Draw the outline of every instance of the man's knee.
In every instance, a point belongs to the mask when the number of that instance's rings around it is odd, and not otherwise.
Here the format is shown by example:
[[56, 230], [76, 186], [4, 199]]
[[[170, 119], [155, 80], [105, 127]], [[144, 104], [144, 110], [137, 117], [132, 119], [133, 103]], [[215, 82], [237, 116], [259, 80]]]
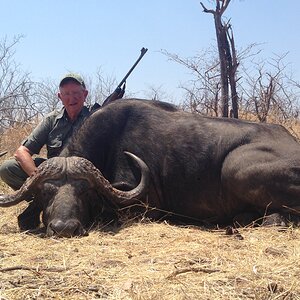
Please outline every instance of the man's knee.
[[28, 176], [22, 169], [18, 162], [14, 159], [11, 159], [4, 161], [0, 167], [0, 178], [13, 189], [16, 190], [20, 188], [25, 181]]
[[[5, 161], [4, 161], [2, 165], [0, 167], [0, 178], [8, 185], [13, 189], [16, 190], [20, 188], [26, 180], [28, 178], [28, 174], [23, 170], [18, 162], [14, 159], [10, 159]], [[35, 159], [34, 157], [34, 162], [37, 167], [43, 162], [46, 160], [44, 158], [36, 157]]]

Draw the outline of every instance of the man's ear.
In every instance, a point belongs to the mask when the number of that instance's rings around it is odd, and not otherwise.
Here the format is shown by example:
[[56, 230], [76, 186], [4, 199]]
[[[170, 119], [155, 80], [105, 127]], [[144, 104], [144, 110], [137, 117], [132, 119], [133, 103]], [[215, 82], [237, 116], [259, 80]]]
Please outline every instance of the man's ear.
[[61, 95], [59, 91], [57, 95], [60, 100], [61, 100]]
[[84, 94], [85, 100], [88, 95], [88, 90], [86, 90], [85, 89]]

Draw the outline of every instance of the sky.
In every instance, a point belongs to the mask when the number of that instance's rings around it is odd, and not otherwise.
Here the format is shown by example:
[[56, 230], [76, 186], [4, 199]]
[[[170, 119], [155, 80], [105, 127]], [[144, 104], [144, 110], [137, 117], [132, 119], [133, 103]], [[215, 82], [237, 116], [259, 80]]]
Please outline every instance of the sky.
[[[144, 97], [147, 90], [154, 88], [164, 91], [172, 98], [180, 97], [182, 90], [179, 86], [192, 79], [188, 69], [168, 59], [161, 51], [165, 50], [185, 58], [194, 56], [202, 50], [215, 46], [216, 42], [213, 16], [203, 12], [199, 0], [53, 0], [0, 0], [1, 13], [0, 24], [0, 41], [5, 37], [9, 40], [18, 35], [24, 36], [16, 46], [14, 59], [24, 71], [29, 72], [34, 80], [41, 81], [48, 79], [58, 81], [66, 73], [70, 71], [80, 73], [84, 76], [92, 76], [100, 69], [103, 74], [121, 81], [138, 57], [142, 47], [148, 48], [147, 52], [139, 64], [127, 80], [127, 89], [137, 97]], [[277, 54], [289, 53], [285, 60], [293, 72], [296, 80], [300, 81], [300, 39], [298, 34], [300, 25], [300, 1], [290, 0], [232, 0], [223, 17], [231, 19], [237, 49], [243, 49], [253, 43], [258, 43], [263, 56], [267, 59]], [[203, 0], [203, 4], [208, 8], [215, 9], [213, 1]]]

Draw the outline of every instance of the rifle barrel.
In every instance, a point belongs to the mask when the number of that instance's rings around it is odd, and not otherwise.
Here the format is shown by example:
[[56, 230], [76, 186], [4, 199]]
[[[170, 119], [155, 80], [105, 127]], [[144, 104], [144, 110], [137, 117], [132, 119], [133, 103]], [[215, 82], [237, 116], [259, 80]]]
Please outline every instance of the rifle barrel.
[[0, 153], [0, 157], [6, 154], [7, 154], [8, 151], [5, 151]]
[[138, 59], [137, 60], [125, 76], [121, 81], [118, 86], [118, 88], [122, 88], [121, 87], [125, 82], [128, 77], [134, 69], [145, 54], [148, 50], [148, 49], [143, 47], [141, 50], [141, 53]]

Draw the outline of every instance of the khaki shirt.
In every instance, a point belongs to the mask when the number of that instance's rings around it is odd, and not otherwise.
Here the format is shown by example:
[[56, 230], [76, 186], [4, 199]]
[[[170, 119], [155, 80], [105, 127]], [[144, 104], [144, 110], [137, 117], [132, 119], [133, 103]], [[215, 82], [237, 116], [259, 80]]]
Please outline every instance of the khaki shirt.
[[83, 122], [91, 113], [89, 109], [85, 105], [77, 118], [74, 122], [70, 121], [64, 108], [59, 111], [54, 111], [47, 115], [39, 124], [33, 131], [22, 143], [22, 145], [28, 148], [32, 154], [38, 154], [43, 146], [46, 145], [47, 149], [47, 158], [58, 156], [75, 130], [77, 130]]

